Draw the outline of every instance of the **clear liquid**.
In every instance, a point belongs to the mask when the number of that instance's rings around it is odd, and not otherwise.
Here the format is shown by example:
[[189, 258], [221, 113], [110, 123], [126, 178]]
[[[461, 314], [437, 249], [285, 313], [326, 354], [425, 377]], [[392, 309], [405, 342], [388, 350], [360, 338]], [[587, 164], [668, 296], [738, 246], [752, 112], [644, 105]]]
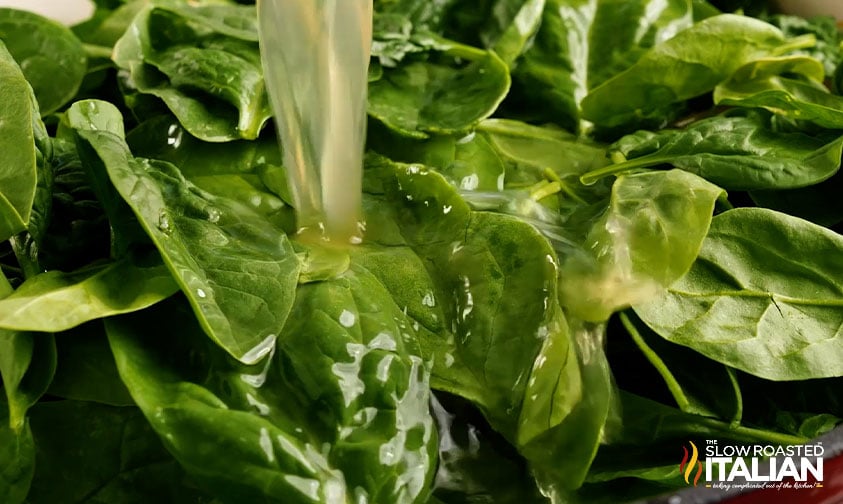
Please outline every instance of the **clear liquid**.
[[263, 64], [268, 93], [275, 115], [300, 231], [305, 234], [317, 232], [334, 242], [359, 242], [362, 187], [362, 160], [365, 141], [367, 78], [372, 32], [372, 0], [258, 0], [258, 13]]

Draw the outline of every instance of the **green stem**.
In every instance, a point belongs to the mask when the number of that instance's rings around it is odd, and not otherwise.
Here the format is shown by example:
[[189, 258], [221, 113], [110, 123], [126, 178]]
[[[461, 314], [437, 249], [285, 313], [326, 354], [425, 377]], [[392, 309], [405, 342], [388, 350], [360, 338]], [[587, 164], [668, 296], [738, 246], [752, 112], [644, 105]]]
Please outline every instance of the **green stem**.
[[801, 49], [810, 48], [816, 46], [816, 36], [812, 34], [805, 34], [789, 39], [785, 45], [777, 47], [773, 54], [780, 55]]
[[619, 315], [622, 323], [633, 340], [640, 350], [661, 375], [678, 406], [683, 412], [692, 413], [690, 406], [690, 402], [675, 377], [661, 358], [646, 343], [638, 330], [625, 313]]
[[780, 445], [792, 445], [805, 444], [810, 438], [759, 429], [742, 426], [731, 427], [719, 420], [706, 418], [704, 423], [710, 423], [720, 428], [725, 429], [732, 433], [740, 436], [747, 440], [756, 441], [764, 441]]
[[85, 52], [89, 59], [94, 58], [101, 58], [110, 60], [112, 56], [112, 48], [105, 46], [96, 45], [92, 44], [82, 44]]
[[18, 262], [23, 272], [24, 279], [28, 279], [40, 273], [40, 267], [36, 259], [31, 256], [31, 237], [25, 234], [20, 234], [9, 239]]
[[730, 425], [731, 428], [738, 428], [742, 420], [743, 408], [742, 392], [738, 380], [736, 372], [733, 368], [726, 366], [727, 373], [728, 375], [734, 391], [736, 395], [736, 409]]
[[644, 156], [633, 160], [625, 161], [597, 169], [586, 173], [580, 177], [580, 181], [585, 185], [590, 185], [607, 176], [613, 175], [639, 168], [644, 168], [661, 164], [668, 163], [675, 158], [658, 156], [656, 157]]

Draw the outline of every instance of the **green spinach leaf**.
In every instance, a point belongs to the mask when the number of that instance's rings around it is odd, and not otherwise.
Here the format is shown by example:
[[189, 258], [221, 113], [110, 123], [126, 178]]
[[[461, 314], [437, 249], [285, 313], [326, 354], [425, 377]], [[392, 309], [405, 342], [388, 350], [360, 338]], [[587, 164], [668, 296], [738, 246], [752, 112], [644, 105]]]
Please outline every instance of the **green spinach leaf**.
[[207, 5], [176, 1], [150, 5], [140, 12], [124, 35], [114, 46], [114, 60], [120, 68], [129, 72], [131, 79], [127, 84], [138, 91], [161, 99], [192, 135], [207, 141], [222, 142], [241, 138], [255, 139], [271, 115], [258, 54], [255, 6], [239, 6], [231, 4]]
[[[369, 84], [368, 114], [398, 132], [410, 137], [427, 138], [431, 133], [444, 134], [465, 133], [478, 122], [488, 117], [494, 112], [509, 90], [510, 78], [506, 64], [493, 51], [486, 51], [427, 35], [426, 46], [434, 47], [437, 54], [432, 54], [429, 61], [414, 61], [405, 63], [393, 69], [385, 69], [382, 78]], [[455, 60], [466, 61], [463, 65], [457, 64]]]
[[714, 98], [716, 103], [723, 105], [762, 108], [790, 119], [809, 122], [828, 129], [843, 129], [843, 97], [831, 94], [822, 84], [812, 81], [775, 75], [762, 78], [747, 80], [730, 80], [720, 85], [715, 89]]
[[178, 286], [165, 266], [156, 256], [150, 265], [127, 260], [87, 268], [69, 273], [50, 271], [29, 278], [13, 293], [0, 301], [0, 329], [26, 331], [61, 332], [92, 320], [140, 310], [159, 302], [178, 291]]
[[211, 338], [243, 363], [255, 363], [270, 352], [292, 306], [299, 269], [298, 260], [286, 235], [272, 223], [240, 202], [205, 192], [186, 180], [176, 167], [169, 163], [132, 157], [118, 126], [93, 128], [89, 118], [120, 126], [122, 118], [117, 110], [108, 103], [80, 102], [71, 107], [70, 120], [80, 138], [93, 149], [105, 165], [110, 179], [122, 197], [132, 208], [141, 224], [158, 248], [165, 263], [194, 308], [202, 326]]
[[[540, 119], [557, 123], [573, 131], [584, 130], [582, 102], [589, 93], [609, 79], [635, 63], [648, 48], [665, 41], [692, 25], [691, 2], [686, 0], [653, 1], [649, 0], [546, 0], [540, 27], [532, 43], [513, 70], [514, 87], [520, 101]], [[523, 106], [513, 103], [513, 112], [520, 113]]]
[[635, 311], [649, 327], [668, 340], [691, 348], [714, 360], [763, 378], [775, 380], [802, 380], [843, 375], [839, 327], [843, 320], [840, 253], [843, 248], [843, 238], [838, 234], [806, 221], [765, 209], [740, 208], [726, 212], [714, 218], [709, 234], [691, 271], [661, 296], [651, 301], [634, 306]]
[[39, 152], [35, 148], [33, 126], [38, 120], [38, 113], [30, 87], [20, 69], [4, 45], [0, 41], [0, 79], [3, 83], [4, 98], [0, 110], [0, 136], [3, 142], [5, 155], [0, 163], [0, 241], [4, 241], [27, 228], [30, 218], [38, 181], [37, 168]]
[[[0, 329], [0, 376], [5, 390], [8, 412], [8, 424], [12, 431], [19, 433], [26, 428], [26, 411], [36, 403], [49, 386], [56, 368], [56, 348], [53, 336], [48, 334], [23, 332], [4, 329]], [[4, 276], [0, 272], [0, 298], [6, 298], [13, 291]]]
[[0, 493], [9, 504], [20, 504], [26, 501], [35, 468], [35, 445], [28, 421], [19, 429], [13, 429], [7, 419], [8, 415], [8, 406], [0, 400]]
[[0, 12], [0, 36], [9, 51], [21, 67], [26, 78], [33, 89], [42, 115], [47, 115], [57, 110], [71, 100], [79, 88], [87, 68], [86, 54], [82, 44], [70, 30], [57, 22], [27, 11], [3, 8]]
[[[204, 339], [183, 299], [161, 305], [157, 316], [126, 316], [105, 322], [122, 379], [165, 444], [185, 468], [207, 488], [228, 499], [259, 500], [263, 502], [352, 502], [356, 495], [365, 495], [374, 502], [424, 502], [432, 473], [436, 435], [428, 408], [427, 374], [420, 358], [409, 353], [405, 345], [413, 345], [412, 329], [376, 278], [354, 267], [336, 279], [301, 285], [294, 310], [274, 352], [258, 365], [243, 366]], [[166, 317], [170, 330], [161, 331], [151, 320]]]
[[772, 129], [767, 119], [762, 115], [743, 116], [718, 116], [696, 122], [681, 130], [662, 130], [657, 133], [642, 131], [624, 137], [609, 148], [615, 158], [626, 159], [616, 164], [585, 174], [583, 181], [588, 183], [606, 175], [667, 164], [698, 175], [728, 190], [752, 190], [785, 189], [809, 186], [825, 180], [838, 171], [843, 153], [843, 138], [836, 135], [819, 136], [795, 132], [778, 132]]
[[709, 228], [715, 203], [724, 193], [720, 188], [693, 174], [677, 170], [622, 175], [615, 181], [607, 209], [591, 226], [581, 246], [568, 247], [567, 253], [562, 256], [560, 301], [574, 315], [585, 320], [604, 321], [616, 310], [643, 301], [657, 294], [684, 275], [691, 267]]
[[[706, 19], [679, 33], [674, 37], [653, 47], [632, 66], [593, 89], [582, 101], [583, 117], [599, 126], [610, 128], [663, 121], [668, 109], [678, 103], [711, 91], [744, 64], [763, 57], [780, 55], [813, 43], [813, 37], [787, 40], [778, 28], [752, 18], [728, 14], [724, 14]], [[729, 50], [715, 49], [728, 46]]]

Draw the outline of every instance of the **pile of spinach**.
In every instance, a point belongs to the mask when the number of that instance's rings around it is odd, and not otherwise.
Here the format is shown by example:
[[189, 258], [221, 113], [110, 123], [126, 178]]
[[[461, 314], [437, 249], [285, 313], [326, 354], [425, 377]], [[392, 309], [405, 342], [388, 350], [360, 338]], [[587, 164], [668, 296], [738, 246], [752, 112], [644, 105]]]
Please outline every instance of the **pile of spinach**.
[[0, 500], [7, 503], [116, 502], [452, 503], [469, 502], [614, 502], [681, 489], [681, 445], [689, 440], [719, 439], [733, 443], [799, 444], [834, 428], [843, 416], [843, 252], [840, 160], [843, 143], [840, 42], [833, 20], [770, 15], [761, 5], [757, 17], [722, 12], [701, 0], [375, 0], [364, 204], [366, 239], [348, 250], [299, 240], [263, 85], [254, 4], [224, 0], [98, 0], [94, 17], [71, 30], [27, 12], [0, 8], [0, 146], [0, 375], [5, 393], [0, 403]]

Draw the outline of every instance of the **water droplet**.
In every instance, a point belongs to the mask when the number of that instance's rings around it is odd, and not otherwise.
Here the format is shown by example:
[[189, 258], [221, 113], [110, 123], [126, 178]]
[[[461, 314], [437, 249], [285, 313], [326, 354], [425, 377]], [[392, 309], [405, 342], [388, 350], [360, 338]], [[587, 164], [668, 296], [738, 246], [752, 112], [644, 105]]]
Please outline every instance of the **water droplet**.
[[476, 132], [471, 132], [458, 140], [456, 144], [465, 144], [470, 142], [473, 141], [476, 135]]
[[472, 174], [467, 176], [463, 177], [460, 183], [460, 189], [470, 191], [476, 190], [479, 185], [480, 180], [478, 174]]
[[[473, 310], [474, 306], [473, 296], [470, 289], [470, 281], [468, 277], [464, 275], [463, 279], [464, 289], [464, 293], [465, 297], [462, 303], [461, 317], [464, 322]], [[460, 307], [458, 302], [458, 308]]]
[[198, 297], [205, 299], [207, 296], [206, 292], [202, 289], [201, 288], [196, 290], [196, 293]]
[[435, 307], [436, 303], [435, 298], [433, 292], [430, 292], [426, 293], [422, 300], [422, 304], [425, 306], [430, 307]]
[[541, 369], [547, 361], [547, 357], [544, 355], [540, 355], [536, 360], [536, 366], [535, 364], [536, 369]]
[[259, 445], [264, 452], [267, 457], [268, 463], [273, 463], [275, 459], [274, 451], [272, 441], [269, 435], [268, 429], [264, 427], [260, 429]]
[[172, 231], [172, 226], [170, 218], [166, 210], [162, 209], [159, 211], [158, 228], [161, 232], [169, 235]]
[[356, 317], [353, 313], [347, 310], [343, 310], [339, 318], [339, 321], [342, 326], [348, 328], [352, 327], [355, 323]]
[[379, 459], [382, 464], [387, 465], [392, 465], [396, 457], [394, 448], [388, 443], [381, 446], [379, 453]]
[[175, 148], [179, 148], [182, 142], [183, 138], [183, 131], [177, 124], [173, 124], [168, 128], [167, 137], [167, 145]]
[[274, 350], [276, 342], [277, 336], [276, 334], [269, 334], [266, 338], [259, 343], [240, 358], [240, 361], [248, 365], [255, 364], [268, 354]]
[[388, 354], [378, 363], [376, 372], [376, 376], [379, 381], [383, 383], [386, 383], [389, 377], [389, 370], [392, 363], [395, 357], [393, 354]]
[[[286, 475], [282, 477], [289, 485], [316, 503], [321, 500], [320, 493], [320, 484], [317, 480], [291, 475]], [[333, 501], [329, 500], [328, 502], [344, 502], [345, 500], [344, 489], [342, 489], [341, 495], [339, 500]]]
[[218, 223], [220, 219], [221, 215], [221, 212], [217, 209], [213, 207], [209, 207], [207, 210], [208, 217], [208, 221], [212, 223]]
[[256, 408], [260, 415], [267, 416], [270, 412], [270, 407], [266, 404], [261, 402], [250, 393], [246, 394], [247, 401], [250, 405]]
[[347, 348], [348, 353], [353, 358], [353, 362], [338, 362], [332, 365], [331, 369], [333, 374], [338, 378], [341, 392], [346, 406], [350, 406], [354, 400], [364, 393], [365, 389], [365, 383], [360, 379], [361, 366], [361, 362], [367, 350], [365, 346], [353, 343], [348, 343]]
[[374, 349], [390, 351], [394, 351], [397, 349], [397, 345], [393, 337], [389, 333], [385, 332], [381, 332], [373, 338], [367, 345], [370, 349]]

